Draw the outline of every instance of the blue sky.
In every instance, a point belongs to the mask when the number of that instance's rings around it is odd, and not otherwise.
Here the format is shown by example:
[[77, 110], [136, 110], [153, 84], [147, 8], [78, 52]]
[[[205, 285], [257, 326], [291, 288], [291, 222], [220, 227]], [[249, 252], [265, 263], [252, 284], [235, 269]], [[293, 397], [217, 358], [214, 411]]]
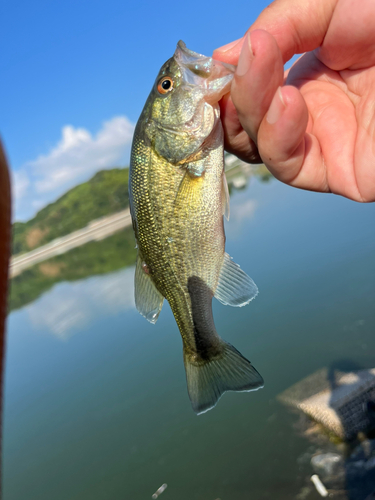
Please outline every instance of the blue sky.
[[127, 164], [133, 127], [140, 113], [160, 66], [173, 54], [177, 41], [182, 38], [190, 49], [209, 55], [217, 47], [240, 37], [269, 1], [245, 1], [135, 2], [112, 0], [35, 0], [31, 2], [12, 0], [2, 0], [0, 8], [2, 27], [0, 34], [1, 96], [0, 130], [13, 174], [15, 199], [13, 216], [17, 220], [27, 220], [40, 208], [55, 199], [71, 187], [90, 178], [96, 170]]

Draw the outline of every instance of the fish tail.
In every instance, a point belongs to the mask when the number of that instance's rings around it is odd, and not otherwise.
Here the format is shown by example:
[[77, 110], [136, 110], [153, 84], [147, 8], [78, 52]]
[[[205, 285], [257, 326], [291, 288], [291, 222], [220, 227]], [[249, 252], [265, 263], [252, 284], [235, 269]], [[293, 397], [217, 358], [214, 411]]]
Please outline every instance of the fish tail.
[[192, 406], [194, 411], [198, 414], [204, 413], [214, 407], [223, 393], [227, 391], [249, 392], [263, 387], [263, 378], [246, 358], [241, 355], [232, 345], [220, 339], [221, 345], [221, 354], [214, 357], [212, 359], [196, 361], [193, 356], [184, 349], [184, 361], [186, 373], [188, 391]]

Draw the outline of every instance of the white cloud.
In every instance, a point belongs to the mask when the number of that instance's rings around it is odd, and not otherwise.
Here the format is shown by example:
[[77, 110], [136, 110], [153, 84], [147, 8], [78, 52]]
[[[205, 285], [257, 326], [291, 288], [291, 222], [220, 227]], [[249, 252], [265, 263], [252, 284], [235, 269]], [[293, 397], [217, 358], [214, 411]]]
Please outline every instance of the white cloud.
[[62, 136], [59, 142], [48, 154], [40, 156], [32, 161], [28, 162], [13, 174], [13, 195], [15, 202], [15, 218], [24, 220], [29, 218], [35, 214], [35, 207], [40, 207], [54, 200], [75, 185], [88, 179], [97, 171], [123, 164], [128, 161], [129, 152], [134, 128], [133, 124], [124, 116], [118, 116], [104, 123], [102, 127], [94, 137], [88, 130], [67, 125], [62, 128]]
[[13, 196], [13, 200], [18, 200], [22, 199], [25, 195], [30, 184], [30, 181], [28, 176], [26, 172], [22, 170], [16, 172], [12, 172], [12, 180]]

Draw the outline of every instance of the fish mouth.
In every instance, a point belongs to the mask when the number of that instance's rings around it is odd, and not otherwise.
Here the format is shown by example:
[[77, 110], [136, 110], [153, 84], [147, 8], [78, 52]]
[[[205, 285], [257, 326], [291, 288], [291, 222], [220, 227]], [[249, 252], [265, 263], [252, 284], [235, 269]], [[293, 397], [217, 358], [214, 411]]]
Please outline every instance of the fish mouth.
[[184, 42], [180, 40], [177, 45], [177, 47], [173, 57], [181, 69], [182, 77], [185, 84], [196, 85], [203, 89], [205, 94], [204, 99], [210, 104], [218, 102], [222, 96], [229, 92], [235, 69], [235, 66], [211, 58], [190, 50], [186, 46]]

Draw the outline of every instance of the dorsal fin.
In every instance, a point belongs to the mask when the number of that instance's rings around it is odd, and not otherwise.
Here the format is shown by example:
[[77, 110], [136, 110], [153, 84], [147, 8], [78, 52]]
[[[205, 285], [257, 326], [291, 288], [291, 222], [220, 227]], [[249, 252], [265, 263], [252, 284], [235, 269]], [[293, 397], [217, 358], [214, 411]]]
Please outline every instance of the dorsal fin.
[[225, 305], [229, 305], [237, 307], [241, 307], [249, 303], [258, 293], [258, 289], [253, 280], [241, 269], [239, 265], [235, 263], [227, 253], [225, 253], [222, 267], [220, 272], [219, 279], [214, 295], [219, 301]]

